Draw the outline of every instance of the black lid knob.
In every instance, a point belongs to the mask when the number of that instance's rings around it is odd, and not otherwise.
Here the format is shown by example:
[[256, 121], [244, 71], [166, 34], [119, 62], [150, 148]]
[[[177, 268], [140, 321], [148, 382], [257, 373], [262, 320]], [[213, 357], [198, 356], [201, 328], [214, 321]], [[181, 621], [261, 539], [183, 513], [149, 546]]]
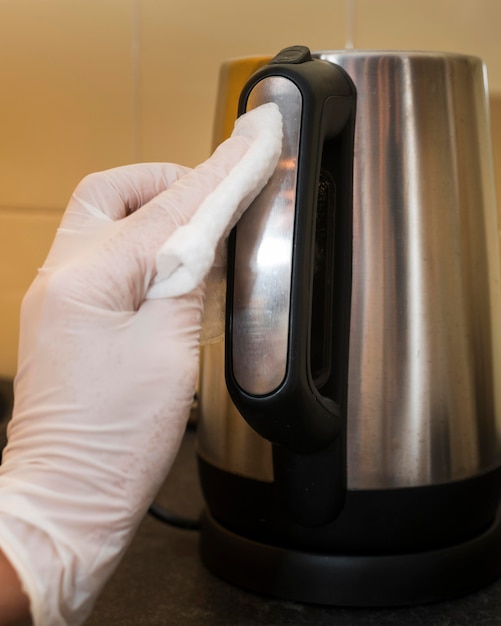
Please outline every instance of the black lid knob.
[[313, 60], [309, 48], [305, 46], [296, 45], [296, 46], [287, 47], [280, 51], [270, 62], [270, 64], [299, 64]]

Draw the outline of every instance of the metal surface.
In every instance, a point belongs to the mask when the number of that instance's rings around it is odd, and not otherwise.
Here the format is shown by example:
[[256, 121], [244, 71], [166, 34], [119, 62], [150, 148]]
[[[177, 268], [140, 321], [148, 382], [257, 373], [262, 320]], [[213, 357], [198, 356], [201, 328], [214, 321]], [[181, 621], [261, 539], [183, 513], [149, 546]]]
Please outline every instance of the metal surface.
[[[350, 489], [376, 489], [440, 484], [477, 475], [501, 464], [501, 304], [499, 248], [489, 123], [483, 65], [479, 59], [457, 55], [422, 53], [326, 51], [317, 55], [346, 69], [357, 87], [357, 112], [355, 138], [353, 273], [348, 402], [348, 485]], [[201, 426], [200, 451], [208, 460], [225, 469], [263, 480], [271, 480], [270, 444], [254, 436], [234, 409], [220, 412], [230, 402], [219, 397], [208, 410], [216, 419]], [[211, 376], [223, 376], [223, 362], [213, 363]], [[239, 441], [232, 441], [232, 433], [238, 433]]]
[[282, 112], [284, 137], [281, 157], [272, 178], [244, 215], [237, 226], [235, 247], [232, 339], [233, 343], [233, 367], [235, 378], [243, 390], [254, 395], [264, 395], [271, 392], [279, 386], [285, 376], [287, 355], [294, 226], [295, 198], [302, 103], [302, 97], [298, 88], [291, 80], [280, 77], [270, 77], [260, 81], [248, 96], [247, 111], [267, 102], [275, 102]]

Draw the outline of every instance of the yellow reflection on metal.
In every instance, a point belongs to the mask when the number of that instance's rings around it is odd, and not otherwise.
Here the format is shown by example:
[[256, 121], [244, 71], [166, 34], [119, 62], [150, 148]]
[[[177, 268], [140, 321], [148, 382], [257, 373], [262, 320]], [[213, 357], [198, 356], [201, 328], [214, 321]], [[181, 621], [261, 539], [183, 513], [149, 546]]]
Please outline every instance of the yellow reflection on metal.
[[222, 64], [220, 71], [219, 84], [214, 124], [213, 139], [213, 146], [214, 148], [231, 135], [238, 110], [238, 100], [243, 87], [252, 74], [270, 61], [272, 57], [263, 56], [259, 57], [253, 57], [236, 59], [230, 60]]

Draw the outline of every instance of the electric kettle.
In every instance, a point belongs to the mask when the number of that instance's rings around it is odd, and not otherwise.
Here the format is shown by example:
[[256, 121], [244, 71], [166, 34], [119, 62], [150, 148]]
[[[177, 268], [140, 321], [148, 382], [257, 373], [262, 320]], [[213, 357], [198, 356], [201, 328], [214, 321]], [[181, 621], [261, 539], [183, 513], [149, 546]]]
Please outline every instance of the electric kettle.
[[452, 598], [484, 586], [501, 575], [501, 522], [498, 512], [501, 490], [501, 295], [499, 245], [484, 66], [477, 57], [419, 52], [327, 51], [312, 54], [305, 46], [292, 46], [271, 59], [240, 59], [222, 66], [217, 141], [225, 137], [224, 121], [268, 101], [277, 102], [284, 119], [283, 151], [275, 174], [232, 232], [229, 243], [225, 340], [203, 347], [197, 451], [201, 484], [206, 502], [201, 535], [201, 559], [218, 576], [253, 591], [302, 602], [352, 606], [404, 605]]

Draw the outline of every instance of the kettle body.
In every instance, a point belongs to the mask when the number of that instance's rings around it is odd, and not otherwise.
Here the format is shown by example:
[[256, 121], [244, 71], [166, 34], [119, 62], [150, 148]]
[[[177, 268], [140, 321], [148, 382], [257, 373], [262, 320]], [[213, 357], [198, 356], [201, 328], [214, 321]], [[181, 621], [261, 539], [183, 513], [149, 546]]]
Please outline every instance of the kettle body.
[[[484, 585], [501, 575], [501, 523], [497, 514], [501, 492], [501, 289], [499, 240], [484, 66], [479, 59], [461, 55], [417, 52], [327, 51], [312, 54], [297, 46], [256, 64], [240, 59], [222, 66], [218, 112], [240, 113], [270, 100], [279, 103], [284, 119], [284, 148], [278, 171], [233, 231], [229, 248], [226, 341], [205, 346], [202, 353], [198, 447], [200, 477], [207, 504], [201, 540], [203, 562], [223, 578], [256, 591], [300, 601], [359, 606], [411, 604], [455, 597]], [[238, 86], [230, 83], [236, 67], [253, 67]], [[237, 112], [228, 88], [241, 94]]]

